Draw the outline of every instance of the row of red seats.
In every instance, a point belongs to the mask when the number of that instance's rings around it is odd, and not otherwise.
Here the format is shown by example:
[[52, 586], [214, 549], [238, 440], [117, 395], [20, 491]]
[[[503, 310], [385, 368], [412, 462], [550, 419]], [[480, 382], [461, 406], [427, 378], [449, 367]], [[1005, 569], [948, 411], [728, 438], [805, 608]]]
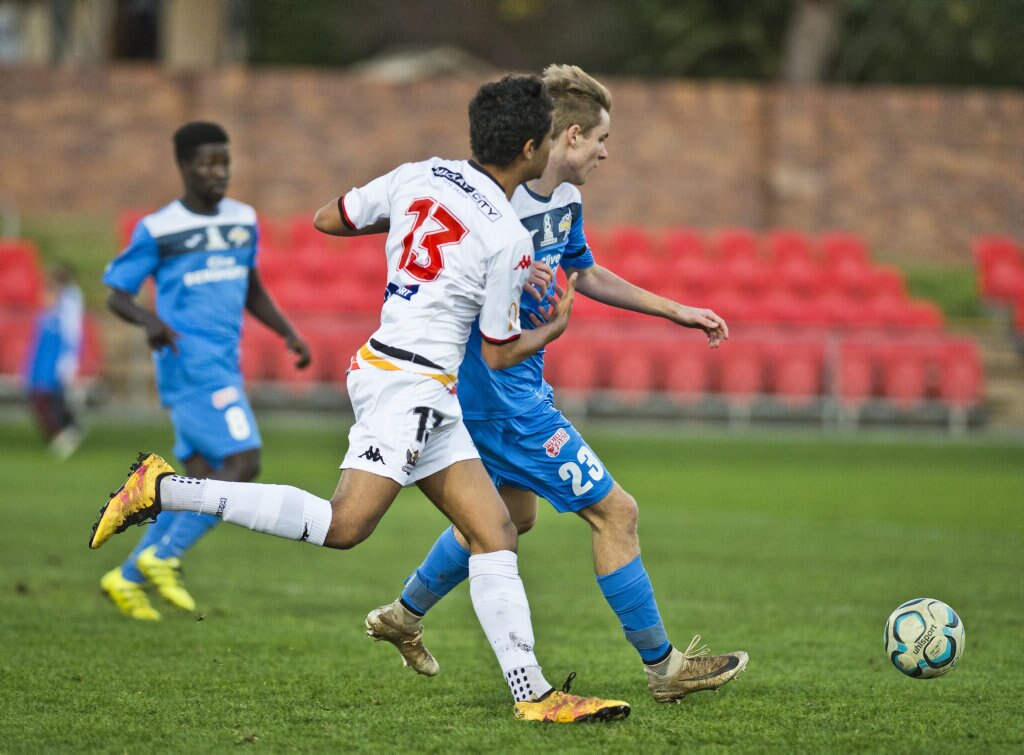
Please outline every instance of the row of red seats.
[[[0, 343], [4, 344], [0, 352], [0, 375], [9, 376], [20, 376], [27, 358], [34, 327], [35, 313], [29, 310], [0, 308]], [[102, 370], [103, 360], [102, 341], [98, 322], [92, 314], [86, 312], [83, 324], [83, 335], [82, 352], [79, 375], [83, 377], [96, 377]]]
[[20, 239], [0, 239], [0, 307], [9, 309], [14, 308], [35, 309], [41, 306], [43, 298], [44, 278], [40, 253], [32, 242]]
[[[626, 325], [597, 327], [574, 326], [548, 348], [546, 378], [558, 389], [585, 395], [612, 390], [624, 401], [642, 401], [654, 394], [666, 394], [685, 404], [719, 394], [735, 403], [770, 395], [787, 406], [800, 407], [823, 398], [838, 397], [848, 406], [857, 406], [872, 399], [884, 399], [905, 410], [932, 399], [960, 408], [978, 405], [984, 389], [984, 374], [976, 344], [970, 339], [931, 334], [925, 337], [884, 337], [875, 339], [803, 335], [792, 336], [776, 331], [762, 337], [734, 337], [720, 349], [712, 350], [696, 335], [654, 326], [639, 336]], [[315, 356], [308, 370], [297, 370], [281, 339], [255, 322], [247, 323], [243, 344], [243, 371], [248, 380], [278, 382], [300, 391], [322, 382], [342, 387], [351, 356], [376, 328], [377, 319], [365, 317], [340, 321], [335, 317], [300, 317], [297, 321]]]
[[551, 346], [546, 376], [556, 388], [578, 392], [610, 391], [640, 399], [652, 393], [665, 393], [688, 403], [718, 393], [735, 402], [770, 396], [794, 408], [833, 395], [851, 407], [875, 399], [883, 399], [902, 409], [910, 409], [930, 399], [960, 408], [978, 405], [984, 389], [984, 373], [976, 345], [970, 339], [947, 337], [862, 339], [854, 337], [818, 340], [799, 337], [764, 340], [733, 338], [721, 349], [711, 350], [698, 338], [640, 338], [570, 330]]

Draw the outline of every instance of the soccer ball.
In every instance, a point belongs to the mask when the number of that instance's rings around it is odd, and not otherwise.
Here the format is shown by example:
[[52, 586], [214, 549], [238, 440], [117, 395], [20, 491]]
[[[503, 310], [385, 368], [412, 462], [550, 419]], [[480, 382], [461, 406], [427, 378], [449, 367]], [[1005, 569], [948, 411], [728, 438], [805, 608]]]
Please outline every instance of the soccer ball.
[[908, 676], [916, 678], [931, 678], [940, 676], [950, 671], [958, 662], [964, 649], [965, 633], [963, 624], [953, 609], [941, 601], [928, 598], [920, 598], [903, 603], [890, 616], [885, 624], [884, 638], [886, 654], [896, 668]]

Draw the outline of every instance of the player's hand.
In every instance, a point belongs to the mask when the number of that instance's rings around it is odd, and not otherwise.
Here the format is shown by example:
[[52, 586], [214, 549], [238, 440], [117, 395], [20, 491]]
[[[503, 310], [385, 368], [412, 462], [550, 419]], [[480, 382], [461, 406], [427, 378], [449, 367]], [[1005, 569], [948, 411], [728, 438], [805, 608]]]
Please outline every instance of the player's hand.
[[311, 353], [308, 344], [298, 335], [294, 333], [290, 333], [285, 339], [287, 349], [298, 356], [294, 366], [299, 369], [305, 369], [311, 362]]
[[707, 337], [709, 348], [716, 348], [729, 338], [729, 333], [726, 321], [711, 309], [698, 308], [681, 305], [674, 319], [677, 323], [685, 327], [698, 328], [704, 331]]
[[556, 285], [554, 293], [546, 297], [551, 306], [543, 314], [547, 325], [553, 327], [560, 334], [568, 325], [574, 300], [576, 283], [579, 274], [575, 272], [569, 278], [565, 290]]
[[165, 347], [169, 347], [176, 356], [180, 352], [176, 342], [180, 335], [157, 316], [154, 315], [145, 319], [144, 326], [148, 345], [152, 350], [157, 351]]
[[539, 302], [543, 302], [545, 293], [546, 293], [555, 279], [555, 273], [547, 263], [539, 260], [535, 260], [531, 268], [529, 277], [523, 289]]

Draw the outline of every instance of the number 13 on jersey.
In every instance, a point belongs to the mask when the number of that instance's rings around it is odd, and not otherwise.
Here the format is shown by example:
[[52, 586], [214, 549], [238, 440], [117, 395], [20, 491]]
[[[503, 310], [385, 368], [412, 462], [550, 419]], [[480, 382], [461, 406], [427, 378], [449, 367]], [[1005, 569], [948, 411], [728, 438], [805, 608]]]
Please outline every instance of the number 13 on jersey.
[[[405, 214], [416, 216], [413, 226], [403, 240], [403, 251], [398, 267], [416, 279], [425, 282], [433, 281], [439, 276], [444, 267], [442, 247], [459, 243], [469, 231], [447, 208], [431, 198], [418, 198], [411, 203]], [[437, 227], [428, 227], [419, 234], [427, 219], [433, 220]]]

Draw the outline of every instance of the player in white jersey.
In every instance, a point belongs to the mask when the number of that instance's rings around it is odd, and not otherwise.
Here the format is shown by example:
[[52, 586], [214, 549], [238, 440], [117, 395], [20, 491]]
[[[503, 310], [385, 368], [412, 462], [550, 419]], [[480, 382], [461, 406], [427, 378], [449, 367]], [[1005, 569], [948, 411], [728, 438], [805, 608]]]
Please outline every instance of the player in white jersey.
[[377, 232], [387, 225], [388, 287], [380, 327], [352, 359], [347, 385], [356, 415], [339, 482], [330, 502], [291, 486], [225, 482], [178, 477], [160, 457], [142, 455], [128, 480], [104, 507], [89, 544], [96, 549], [114, 534], [162, 509], [211, 513], [250, 529], [345, 550], [367, 538], [404, 485], [414, 483], [465, 535], [470, 549], [469, 580], [474, 607], [513, 694], [516, 718], [564, 722], [621, 719], [629, 714], [628, 703], [568, 695], [569, 682], [558, 692], [545, 679], [535, 655], [528, 603], [517, 569], [517, 532], [465, 429], [455, 391], [456, 376], [473, 320], [480, 316], [483, 358], [498, 370], [529, 357], [565, 330], [572, 303], [574, 278], [546, 323], [520, 333], [519, 298], [533, 261], [532, 244], [507, 201], [518, 184], [542, 175], [550, 151], [551, 101], [539, 76], [509, 76], [481, 87], [469, 107], [472, 161], [435, 159], [404, 165], [320, 208], [313, 222], [320, 231], [341, 236]]
[[[538, 495], [547, 499], [558, 512], [574, 512], [591, 526], [596, 582], [644, 664], [651, 693], [660, 702], [674, 702], [695, 691], [717, 689], [743, 672], [748, 656], [742, 652], [713, 656], [702, 654], [697, 637], [684, 652], [669, 642], [640, 553], [636, 501], [617, 483], [574, 426], [554, 407], [552, 389], [543, 379], [543, 351], [505, 370], [493, 370], [475, 349], [471, 340], [460, 374], [460, 398], [466, 426], [520, 533], [528, 531], [536, 521]], [[511, 203], [524, 226], [532, 233], [538, 274], [532, 279], [545, 294], [553, 282], [553, 267], [578, 277], [578, 292], [609, 305], [666, 318], [682, 326], [703, 330], [712, 349], [729, 336], [725, 321], [711, 310], [685, 306], [637, 287], [597, 264], [585, 238], [580, 187], [607, 153], [611, 102], [607, 89], [576, 66], [549, 66], [544, 79], [555, 101], [554, 146], [544, 175], [517, 188]], [[397, 601], [373, 610], [366, 620], [371, 632], [385, 622], [406, 626], [406, 632], [387, 637], [421, 674], [436, 675], [439, 665], [423, 645], [420, 618], [465, 578], [468, 555], [462, 535], [450, 527], [442, 534], [419, 567], [409, 576]], [[529, 287], [521, 302], [524, 328], [531, 324], [530, 314], [542, 315], [541, 294]]]

